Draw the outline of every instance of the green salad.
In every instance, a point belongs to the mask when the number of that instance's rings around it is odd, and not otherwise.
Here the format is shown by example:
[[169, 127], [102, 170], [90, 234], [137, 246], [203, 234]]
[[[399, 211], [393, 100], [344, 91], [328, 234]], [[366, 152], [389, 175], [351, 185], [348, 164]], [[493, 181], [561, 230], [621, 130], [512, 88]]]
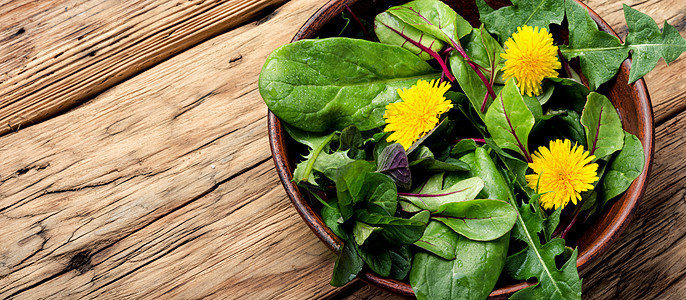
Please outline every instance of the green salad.
[[[571, 0], [512, 0], [513, 5], [495, 10], [481, 0], [477, 0], [482, 25], [476, 29], [450, 7], [439, 0], [418, 0], [384, 10], [372, 20], [360, 20], [351, 9], [341, 17], [351, 20], [344, 31], [357, 33], [353, 36], [302, 40], [280, 47], [268, 57], [260, 74], [259, 91], [270, 110], [283, 122], [290, 137], [305, 149], [291, 179], [321, 204], [320, 218], [344, 243], [334, 267], [331, 284], [339, 287], [351, 281], [365, 267], [382, 277], [409, 282], [418, 299], [485, 299], [499, 282], [536, 282], [512, 295], [512, 299], [580, 299], [582, 287], [576, 265], [578, 252], [564, 242], [573, 225], [587, 222], [600, 213], [644, 171], [644, 152], [640, 139], [623, 129], [620, 115], [607, 97], [595, 91], [618, 73], [621, 63], [632, 53], [631, 84], [653, 69], [660, 57], [670, 63], [686, 50], [686, 40], [666, 22], [662, 30], [646, 15], [624, 5], [629, 30], [625, 42], [599, 29], [585, 8]], [[569, 29], [568, 43], [551, 34], [551, 27]], [[582, 78], [569, 63], [580, 65]]]

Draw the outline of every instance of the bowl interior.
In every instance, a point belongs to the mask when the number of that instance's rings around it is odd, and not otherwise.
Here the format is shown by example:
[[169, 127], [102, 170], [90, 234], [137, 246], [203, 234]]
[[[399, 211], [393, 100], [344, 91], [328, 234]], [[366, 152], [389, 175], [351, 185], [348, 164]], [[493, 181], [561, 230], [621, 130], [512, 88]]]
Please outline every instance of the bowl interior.
[[[577, 264], [581, 276], [585, 272], [621, 233], [628, 223], [645, 189], [652, 162], [654, 129], [652, 108], [645, 83], [642, 79], [631, 85], [627, 84], [631, 61], [627, 60], [623, 63], [619, 73], [613, 80], [600, 87], [599, 92], [607, 96], [616, 107], [625, 130], [637, 136], [643, 144], [645, 155], [644, 171], [631, 185], [624, 195], [610, 203], [603, 214], [590, 223], [575, 227], [574, 233], [568, 236], [567, 244], [578, 247], [579, 253]], [[306, 223], [327, 246], [334, 251], [338, 251], [343, 242], [326, 227], [315, 211], [319, 206], [303, 195], [298, 187], [290, 180], [301, 148], [289, 138], [278, 118], [270, 110], [268, 118], [269, 137], [275, 164], [283, 185], [294, 206]], [[315, 13], [296, 34], [292, 41], [309, 38], [336, 36], [343, 28], [343, 19], [339, 17], [348, 5], [361, 19], [372, 20], [375, 15], [392, 6], [408, 2], [395, 0], [373, 0], [369, 1], [347, 0], [332, 0]], [[413, 295], [411, 287], [406, 283], [380, 277], [366, 269], [359, 276], [366, 281], [392, 292], [404, 295]], [[479, 25], [477, 8], [473, 0], [458, 1], [453, 0], [445, 2], [475, 27]], [[525, 282], [519, 283], [499, 283], [490, 296], [496, 298], [504, 297], [532, 284]], [[598, 24], [599, 28], [616, 36], [615, 32], [593, 11], [581, 4], [589, 10], [591, 16]], [[507, 5], [506, 0], [486, 1], [494, 7], [501, 7]]]

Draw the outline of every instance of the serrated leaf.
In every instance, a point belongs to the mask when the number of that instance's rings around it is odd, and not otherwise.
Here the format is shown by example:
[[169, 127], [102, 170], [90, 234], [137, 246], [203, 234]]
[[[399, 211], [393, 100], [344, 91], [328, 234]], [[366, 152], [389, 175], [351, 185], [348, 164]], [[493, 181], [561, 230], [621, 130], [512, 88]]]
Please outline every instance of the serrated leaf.
[[638, 11], [624, 4], [623, 6], [625, 18], [628, 26], [628, 33], [625, 44], [628, 48], [632, 50], [632, 64], [629, 76], [629, 83], [633, 83], [642, 77], [654, 68], [661, 57], [668, 63], [672, 62], [680, 56], [686, 49], [686, 41], [674, 27], [669, 25], [665, 20], [662, 33], [659, 29], [656, 22], [649, 16]]
[[[374, 22], [374, 30], [381, 43], [403, 47], [404, 48], [419, 56], [422, 60], [429, 60], [433, 58], [432, 56], [413, 44], [407, 41], [408, 38], [421, 44], [435, 52], [439, 51], [445, 46], [444, 42], [429, 34], [421, 31], [407, 24], [398, 18], [387, 12], [383, 12], [376, 16]], [[405, 37], [402, 36], [396, 32], [401, 32]], [[391, 31], [391, 28], [396, 29]]]
[[591, 18], [588, 12], [579, 4], [574, 1], [566, 1], [565, 9], [569, 25], [569, 45], [565, 46], [560, 46], [560, 50], [564, 56], [568, 60], [579, 56], [582, 72], [588, 78], [591, 91], [595, 90], [603, 83], [613, 78], [618, 71], [622, 62], [627, 58], [629, 49], [623, 45], [618, 38], [608, 33], [598, 30], [597, 24]]
[[517, 152], [530, 161], [528, 147], [528, 136], [533, 127], [535, 120], [534, 116], [527, 106], [513, 79], [510, 79], [493, 103], [489, 108], [484, 117], [485, 123], [494, 142], [501, 148], [513, 150]]
[[457, 43], [456, 40], [468, 34], [472, 28], [468, 21], [461, 17], [451, 8], [446, 4], [437, 0], [415, 0], [402, 5], [389, 8], [387, 12], [397, 17], [404, 22], [419, 30], [427, 33], [455, 47]]
[[486, 14], [482, 14], [480, 19], [486, 26], [488, 30], [498, 35], [501, 41], [507, 40], [513, 33], [517, 31], [517, 27], [525, 25], [536, 27], [549, 29], [549, 24], [561, 24], [564, 17], [564, 9], [563, 5], [565, 1], [557, 0], [512, 0], [512, 6], [503, 7], [493, 12]]
[[624, 141], [624, 133], [619, 116], [611, 102], [603, 95], [593, 92], [588, 95], [588, 99], [581, 116], [580, 122], [584, 126], [588, 148], [590, 155], [595, 155], [597, 160], [607, 156], [622, 148]]

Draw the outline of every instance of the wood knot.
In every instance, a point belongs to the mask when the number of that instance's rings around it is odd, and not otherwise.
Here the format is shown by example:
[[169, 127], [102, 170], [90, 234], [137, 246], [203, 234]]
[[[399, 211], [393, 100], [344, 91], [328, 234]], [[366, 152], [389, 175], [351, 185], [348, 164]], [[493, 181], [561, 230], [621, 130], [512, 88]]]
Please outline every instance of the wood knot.
[[78, 271], [80, 275], [83, 274], [90, 270], [92, 267], [90, 263], [91, 261], [90, 253], [86, 251], [83, 251], [73, 256], [67, 268], [67, 271], [74, 270]]

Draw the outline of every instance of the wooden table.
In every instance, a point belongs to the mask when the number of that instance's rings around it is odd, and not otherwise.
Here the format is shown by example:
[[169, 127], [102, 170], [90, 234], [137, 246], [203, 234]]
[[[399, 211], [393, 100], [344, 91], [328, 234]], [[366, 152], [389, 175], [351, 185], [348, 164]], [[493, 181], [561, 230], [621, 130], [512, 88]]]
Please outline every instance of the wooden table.
[[[268, 147], [266, 108], [257, 90], [258, 73], [268, 53], [288, 42], [300, 26], [324, 3], [318, 0], [160, 1], [57, 0], [53, 1], [6, 0], [0, 6], [0, 247], [0, 298], [197, 298], [297, 299], [330, 297], [387, 298], [392, 296], [358, 281], [341, 290], [328, 285], [335, 257], [304, 224], [291, 205], [277, 177]], [[686, 54], [667, 68], [662, 60], [646, 78], [655, 111], [656, 135], [655, 161], [648, 190], [630, 226], [597, 265], [584, 274], [583, 289], [587, 299], [686, 298], [686, 75]], [[626, 35], [621, 1], [653, 16], [660, 24], [666, 19], [686, 36], [686, 3], [682, 0], [585, 0], [622, 35]]]

